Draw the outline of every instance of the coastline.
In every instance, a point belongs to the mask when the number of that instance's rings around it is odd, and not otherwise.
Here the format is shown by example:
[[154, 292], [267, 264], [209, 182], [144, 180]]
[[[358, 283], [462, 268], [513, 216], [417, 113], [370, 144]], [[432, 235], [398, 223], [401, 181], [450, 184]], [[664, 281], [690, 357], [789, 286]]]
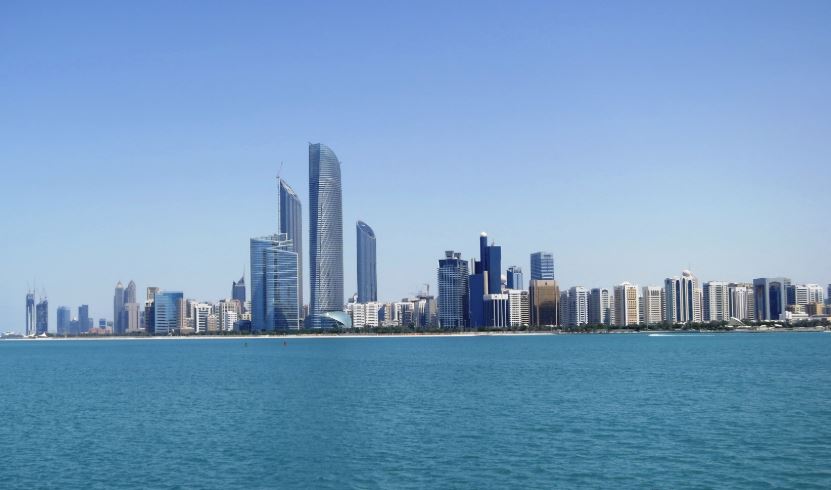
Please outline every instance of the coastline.
[[614, 330], [590, 332], [555, 331], [518, 331], [422, 333], [383, 333], [377, 334], [363, 333], [315, 334], [257, 335], [197, 335], [163, 336], [92, 336], [60, 337], [56, 336], [44, 337], [1, 337], [0, 341], [113, 341], [123, 340], [127, 341], [196, 340], [264, 340], [338, 339], [401, 338], [437, 338], [446, 337], [457, 338], [480, 337], [519, 337], [577, 335], [635, 335], [684, 336], [724, 334], [809, 333], [831, 332], [831, 330], [820, 327], [796, 327], [798, 328], [780, 329], [700, 330], [642, 330], [638, 331], [622, 330]]

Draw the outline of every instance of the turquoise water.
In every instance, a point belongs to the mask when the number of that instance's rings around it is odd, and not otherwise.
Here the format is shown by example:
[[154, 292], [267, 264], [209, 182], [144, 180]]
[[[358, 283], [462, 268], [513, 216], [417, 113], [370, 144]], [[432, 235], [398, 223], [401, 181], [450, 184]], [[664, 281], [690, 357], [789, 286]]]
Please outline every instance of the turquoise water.
[[830, 488], [831, 480], [831, 334], [722, 334], [707, 336], [651, 337], [644, 335], [338, 339], [270, 340], [110, 341], [0, 341], [0, 485], [4, 488], [569, 488]]

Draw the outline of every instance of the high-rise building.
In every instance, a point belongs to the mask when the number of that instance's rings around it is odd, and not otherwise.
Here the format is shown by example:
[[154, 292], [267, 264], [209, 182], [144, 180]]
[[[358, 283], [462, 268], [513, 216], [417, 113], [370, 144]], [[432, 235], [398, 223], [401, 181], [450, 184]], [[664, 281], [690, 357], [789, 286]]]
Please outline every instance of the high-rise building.
[[48, 333], [48, 300], [44, 296], [41, 301], [37, 303], [36, 308], [36, 335], [42, 335]]
[[461, 258], [461, 254], [453, 251], [445, 251], [445, 259], [440, 259], [437, 271], [438, 297], [438, 319], [439, 327], [446, 329], [457, 329], [464, 328], [466, 324], [469, 278], [468, 263]]
[[664, 290], [665, 288], [665, 313], [664, 318], [669, 323], [699, 323], [703, 321], [702, 295], [702, 290], [698, 279], [688, 270], [684, 270], [679, 278], [678, 276], [665, 279]]
[[642, 294], [641, 303], [643, 312], [643, 316], [642, 320], [645, 325], [657, 325], [663, 322], [662, 288], [655, 286], [646, 286], [642, 288]]
[[342, 197], [340, 163], [334, 152], [324, 144], [309, 144], [309, 182], [310, 222], [309, 226], [310, 240], [310, 320], [307, 326], [314, 328], [330, 328], [342, 325], [349, 326], [350, 320], [343, 310], [344, 297], [343, 284], [343, 250]]
[[497, 294], [488, 294], [484, 296], [485, 316], [485, 323], [486, 327], [505, 328], [509, 326], [509, 298], [508, 294], [502, 293]]
[[153, 301], [156, 293], [160, 291], [160, 287], [147, 287], [146, 292], [146, 301]]
[[781, 320], [786, 310], [787, 302], [787, 291], [792, 282], [789, 278], [779, 277], [775, 278], [758, 278], [753, 280], [755, 308], [755, 319], [758, 321]]
[[35, 296], [33, 291], [29, 291], [26, 296], [26, 316], [25, 335], [28, 336], [34, 335], [36, 330], [35, 321]]
[[[299, 329], [301, 309], [297, 289], [298, 274], [297, 263], [297, 254], [286, 234], [250, 239], [251, 281], [252, 286], [251, 295], [252, 331], [268, 331], [294, 329]], [[220, 316], [221, 321], [225, 318]]]
[[531, 254], [530, 258], [531, 264], [531, 280], [554, 280], [554, 258], [552, 253], [539, 251]]
[[376, 257], [376, 237], [374, 232], [371, 227], [361, 220], [356, 223], [357, 249], [357, 297], [358, 303], [377, 302], [377, 280]]
[[817, 303], [824, 303], [825, 298], [823, 289], [820, 285], [816, 284], [805, 284], [808, 291], [808, 304]]
[[711, 322], [728, 321], [730, 317], [730, 292], [728, 282], [712, 281], [704, 283], [703, 289], [703, 307], [704, 313], [703, 318], [705, 322]]
[[154, 335], [172, 335], [180, 328], [181, 320], [184, 316], [181, 310], [183, 303], [183, 293], [170, 291], [157, 291], [154, 296], [153, 306], [154, 310]]
[[488, 245], [488, 235], [483, 231], [480, 235], [480, 259], [473, 261], [473, 272], [469, 279], [468, 318], [467, 325], [472, 328], [476, 328], [488, 326], [485, 311], [485, 295], [500, 293], [502, 288], [501, 279], [501, 247], [493, 244]]
[[809, 303], [809, 290], [807, 285], [792, 285], [787, 286], [787, 306], [795, 305], [804, 306]]
[[614, 287], [614, 299], [615, 321], [617, 326], [625, 326], [639, 324], [640, 310], [638, 290], [638, 286], [628, 282], [624, 282]]
[[71, 332], [71, 309], [66, 306], [60, 306], [57, 310], [57, 335], [69, 335]]
[[78, 323], [79, 333], [86, 333], [93, 327], [93, 323], [92, 319], [89, 314], [89, 309], [88, 305], [82, 305], [78, 307]]
[[507, 289], [524, 290], [524, 284], [523, 273], [521, 267], [516, 266], [512, 266], [507, 269]]
[[505, 291], [508, 296], [508, 321], [510, 327], [530, 326], [530, 309], [529, 292], [521, 289], [509, 289]]
[[753, 288], [752, 284], [740, 283], [730, 283], [728, 286], [729, 312], [729, 316], [738, 320], [753, 320], [754, 309], [752, 305]]
[[568, 301], [567, 307], [568, 313], [568, 320], [567, 325], [572, 326], [580, 326], [588, 324], [588, 305], [589, 291], [586, 287], [576, 286], [570, 288], [567, 293]]
[[133, 334], [142, 331], [142, 325], [140, 321], [141, 317], [141, 307], [138, 303], [133, 302], [124, 304], [124, 316], [125, 322], [124, 324], [125, 332]]
[[135, 282], [131, 280], [128, 284], [124, 291], [124, 303], [136, 303], [136, 287]]
[[555, 280], [530, 279], [529, 288], [530, 324], [533, 326], [555, 326], [559, 324], [559, 312], [560, 292], [558, 284]]
[[212, 313], [212, 307], [210, 304], [202, 303], [193, 303], [191, 306], [191, 316], [193, 319], [194, 329], [195, 333], [199, 334], [208, 333], [208, 318]]
[[[302, 306], [304, 303], [303, 260], [302, 217], [302, 207], [300, 199], [286, 181], [278, 176], [278, 234], [285, 234], [291, 242], [293, 251], [297, 254], [298, 260], [298, 303]], [[246, 300], [242, 299], [241, 302], [244, 308]], [[303, 318], [301, 315], [301, 322]]]
[[113, 302], [113, 334], [118, 335], [124, 333], [125, 328], [122, 327], [122, 322], [124, 318], [123, 312], [124, 308], [125, 292], [124, 288], [120, 280], [115, 287]]
[[827, 304], [831, 304], [831, 284], [828, 284], [827, 288], [826, 303]]
[[[246, 292], [245, 275], [243, 272], [243, 275], [239, 280], [232, 283], [232, 293], [231, 298], [239, 301], [243, 307], [246, 301]], [[300, 271], [298, 267], [298, 275]]]
[[612, 313], [611, 292], [606, 288], [594, 288], [590, 291], [589, 300], [589, 311], [588, 309], [589, 324], [594, 325], [611, 325]]

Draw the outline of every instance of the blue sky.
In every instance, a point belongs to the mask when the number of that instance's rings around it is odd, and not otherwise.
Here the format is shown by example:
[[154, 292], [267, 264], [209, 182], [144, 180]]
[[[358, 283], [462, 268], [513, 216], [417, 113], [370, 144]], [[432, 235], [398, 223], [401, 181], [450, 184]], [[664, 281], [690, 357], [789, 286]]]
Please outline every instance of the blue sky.
[[57, 306], [88, 303], [95, 318], [112, 316], [112, 290], [117, 281], [136, 280], [142, 298], [146, 286], [183, 290], [188, 297], [212, 300], [227, 296], [248, 260], [248, 237], [275, 231], [275, 177], [279, 168], [308, 206], [307, 142], [323, 142], [333, 148], [343, 162], [346, 292], [355, 291], [355, 220], [362, 219], [374, 228], [378, 238], [379, 295], [392, 301], [435, 282], [436, 261], [447, 248], [474, 255], [483, 229], [503, 248], [503, 265], [527, 265], [530, 251], [554, 251], [558, 278], [564, 285], [607, 286], [626, 280], [651, 286], [689, 266], [702, 280], [747, 280], [764, 275], [788, 275], [798, 282], [831, 283], [827, 195], [831, 177], [831, 2], [312, 2], [0, 2], [0, 227], [0, 331], [22, 329], [26, 286], [34, 280], [49, 294], [52, 331]]

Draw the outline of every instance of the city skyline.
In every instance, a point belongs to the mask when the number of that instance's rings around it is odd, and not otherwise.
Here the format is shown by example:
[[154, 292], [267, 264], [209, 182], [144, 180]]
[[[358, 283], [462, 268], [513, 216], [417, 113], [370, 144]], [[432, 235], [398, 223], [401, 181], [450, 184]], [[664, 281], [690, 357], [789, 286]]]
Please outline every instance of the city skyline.
[[[343, 164], [343, 221], [366, 220], [383, 239], [377, 250], [379, 299], [405, 298], [428, 282], [435, 292], [435, 259], [450, 248], [472, 258], [479, 252], [469, 238], [486, 229], [503, 247], [502, 264], [520, 266], [530, 281], [529, 252], [552, 251], [559, 286], [611, 287], [627, 280], [644, 288], [689, 268], [702, 280], [749, 281], [761, 277], [788, 277], [796, 284], [831, 282], [831, 261], [825, 260], [828, 234], [810, 213], [793, 213], [794, 208], [825, 210], [830, 168], [823, 138], [831, 129], [829, 118], [827, 4], [807, 2], [797, 9], [770, 3], [739, 5], [545, 5], [491, 6], [470, 12], [461, 5], [419, 8], [378, 6], [371, 18], [356, 18], [345, 5], [319, 12], [308, 7], [254, 6], [239, 15], [243, 28], [223, 22], [228, 12], [218, 5], [192, 12], [179, 6], [166, 7], [171, 24], [153, 24], [157, 16], [139, 10], [128, 20], [110, 5], [86, 13], [60, 5], [38, 11], [24, 5], [4, 6], [3, 39], [9, 41], [0, 59], [9, 68], [0, 100], [6, 117], [0, 118], [1, 160], [9, 173], [0, 185], [4, 237], [0, 246], [4, 274], [0, 283], [1, 330], [21, 331], [26, 322], [22, 296], [36, 283], [49, 291], [49, 330], [57, 328], [56, 307], [87, 305], [95, 319], [112, 317], [113, 284], [126, 279], [203, 299], [228, 297], [228, 284], [249, 261], [247, 240], [274, 230], [274, 176], [279, 173], [308, 203], [306, 141], [322, 141], [335, 149]], [[356, 280], [355, 241], [348, 232], [343, 238], [344, 296], [351, 296]], [[326, 36], [295, 43], [313, 17]], [[219, 43], [210, 33], [219, 25], [236, 41]], [[494, 182], [515, 182], [515, 203]], [[346, 37], [344, 18], [366, 29]], [[528, 16], [547, 20], [545, 29], [527, 25]], [[347, 74], [337, 85], [330, 82], [335, 69]], [[304, 210], [303, 236], [308, 233], [309, 209]]]

